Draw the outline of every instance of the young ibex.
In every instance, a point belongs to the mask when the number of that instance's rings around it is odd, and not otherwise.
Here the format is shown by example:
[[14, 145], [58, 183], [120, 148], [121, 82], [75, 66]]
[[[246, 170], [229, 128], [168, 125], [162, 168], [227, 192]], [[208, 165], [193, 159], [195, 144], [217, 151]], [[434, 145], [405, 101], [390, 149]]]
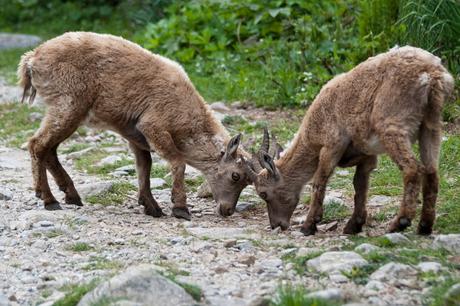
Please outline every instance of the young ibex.
[[[271, 227], [288, 228], [290, 218], [299, 200], [299, 195], [303, 186], [312, 178], [312, 196], [309, 212], [301, 230], [305, 235], [312, 235], [317, 231], [316, 224], [321, 221], [323, 211], [322, 204], [325, 194], [327, 181], [336, 166], [345, 167], [357, 166], [353, 182], [355, 191], [353, 215], [344, 228], [344, 233], [351, 234], [360, 232], [366, 221], [366, 202], [370, 172], [376, 167], [377, 155], [387, 153], [402, 171], [404, 182], [404, 194], [399, 213], [389, 227], [390, 232], [401, 231], [410, 225], [416, 213], [416, 205], [422, 178], [423, 182], [423, 205], [418, 234], [431, 234], [435, 216], [435, 206], [438, 190], [438, 161], [440, 146], [442, 106], [453, 90], [453, 78], [442, 65], [439, 58], [423, 50], [412, 47], [394, 48], [386, 53], [370, 58], [347, 73], [339, 75], [324, 86], [305, 115], [301, 126], [292, 144], [282, 157], [274, 162], [272, 157], [263, 150], [259, 151], [259, 162], [263, 170], [254, 163], [247, 162], [247, 173], [255, 184], [257, 192], [267, 203]], [[418, 138], [422, 165], [417, 160], [410, 145]], [[268, 146], [268, 140], [265, 136], [264, 147]]]
[[131, 42], [115, 36], [81, 32], [71, 32], [45, 42], [34, 50], [23, 55], [18, 69], [19, 83], [24, 89], [23, 101], [29, 95], [29, 102], [33, 102], [36, 92], [43, 98], [47, 111], [40, 128], [29, 141], [35, 192], [44, 202], [46, 209], [52, 210], [61, 208], [50, 190], [47, 179], [46, 169], [52, 174], [61, 190], [65, 192], [65, 202], [77, 205], [83, 205], [71, 179], [59, 162], [56, 152], [58, 145], [72, 134], [82, 123], [115, 131], [127, 139], [135, 156], [139, 185], [138, 202], [145, 207], [145, 214], [156, 217], [162, 216], [163, 212], [151, 194], [149, 177], [152, 162], [150, 152], [155, 151], [170, 163], [173, 179], [171, 200], [174, 204], [172, 212], [175, 217], [190, 219], [190, 214], [187, 208], [184, 181], [184, 165], [188, 164], [202, 171], [211, 188], [215, 200], [219, 206], [218, 211], [224, 216], [232, 214], [240, 193], [249, 182], [239, 155], [248, 153], [239, 148], [240, 135], [230, 138], [224, 127], [213, 117], [212, 113], [189, 79], [182, 67], [173, 61], [152, 53]]

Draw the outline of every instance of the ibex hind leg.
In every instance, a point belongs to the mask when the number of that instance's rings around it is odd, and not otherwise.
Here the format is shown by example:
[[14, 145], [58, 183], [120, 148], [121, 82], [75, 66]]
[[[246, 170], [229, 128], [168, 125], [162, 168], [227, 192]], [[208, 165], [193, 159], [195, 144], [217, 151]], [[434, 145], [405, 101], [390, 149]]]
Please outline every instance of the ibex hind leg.
[[417, 232], [422, 235], [428, 235], [432, 233], [432, 228], [435, 220], [436, 210], [436, 203], [439, 186], [438, 165], [440, 146], [441, 128], [430, 129], [422, 123], [422, 125], [419, 138], [421, 159], [424, 167], [422, 191], [423, 195], [423, 203], [420, 221], [419, 223]]
[[[61, 209], [58, 202], [51, 192], [47, 178], [46, 171], [48, 168], [55, 178], [60, 188], [70, 190], [69, 183], [73, 184], [68, 175], [62, 167], [55, 155], [57, 146], [75, 131], [85, 116], [86, 109], [73, 109], [66, 108], [58, 104], [49, 104], [47, 111], [40, 128], [29, 141], [29, 150], [31, 157], [33, 178], [36, 195], [44, 201], [45, 208], [50, 210]], [[63, 98], [59, 101], [70, 101], [67, 99]], [[79, 194], [73, 193], [74, 199]]]

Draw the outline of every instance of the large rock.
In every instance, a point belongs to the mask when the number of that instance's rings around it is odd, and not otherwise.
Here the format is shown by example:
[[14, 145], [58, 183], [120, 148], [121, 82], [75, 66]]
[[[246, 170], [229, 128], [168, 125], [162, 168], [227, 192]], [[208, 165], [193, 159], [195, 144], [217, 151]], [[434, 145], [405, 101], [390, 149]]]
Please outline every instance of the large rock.
[[445, 295], [444, 300], [445, 300], [444, 305], [447, 306], [460, 306], [460, 283], [459, 283], [452, 286]]
[[416, 281], [418, 271], [408, 265], [394, 262], [391, 262], [381, 267], [370, 275], [369, 279], [374, 280], [393, 285], [400, 286], [405, 286], [412, 287]]
[[388, 239], [391, 243], [401, 245], [406, 244], [410, 244], [411, 241], [404, 235], [400, 233], [389, 233], [384, 235], [384, 237]]
[[4, 49], [8, 49], [23, 48], [33, 47], [37, 45], [41, 42], [41, 38], [37, 36], [31, 35], [22, 34], [0, 33], [0, 50]]
[[113, 165], [117, 163], [122, 161], [124, 159], [119, 155], [111, 155], [104, 158], [97, 163], [97, 166], [100, 166]]
[[0, 187], [0, 200], [4, 200], [7, 201], [12, 199], [13, 195], [11, 191], [10, 190], [3, 187]]
[[446, 235], [438, 235], [435, 239], [433, 243], [433, 247], [436, 248], [443, 248], [455, 254], [459, 254], [460, 256], [460, 234], [448, 234]]
[[376, 252], [380, 250], [380, 248], [372, 244], [367, 243], [363, 243], [359, 245], [354, 249], [357, 253], [358, 252], [365, 254], [368, 254], [374, 252]]
[[113, 186], [113, 183], [109, 182], [99, 182], [97, 183], [90, 183], [78, 186], [77, 187], [77, 191], [78, 189], [79, 193], [84, 199], [88, 197], [98, 195], [100, 194], [111, 190]]
[[148, 306], [152, 305], [173, 306], [186, 306], [197, 305], [193, 298], [181, 287], [161, 275], [156, 271], [154, 266], [148, 265], [140, 265], [129, 268], [124, 272], [99, 285], [93, 290], [85, 295], [78, 304], [78, 306], [86, 306], [95, 305], [104, 301], [112, 301], [117, 303], [117, 305], [143, 305]]
[[346, 251], [334, 251], [324, 253], [318, 257], [312, 259], [307, 262], [308, 267], [317, 271], [323, 273], [333, 274], [339, 272], [350, 272], [353, 268], [360, 267], [367, 265], [368, 263], [362, 256], [354, 252]]
[[13, 229], [26, 230], [31, 229], [34, 225], [38, 227], [47, 227], [41, 225], [54, 224], [60, 220], [75, 214], [72, 211], [64, 210], [49, 211], [45, 210], [31, 210], [25, 212], [20, 215], [18, 219], [10, 223], [10, 228]]
[[310, 298], [326, 300], [333, 301], [340, 301], [344, 299], [344, 296], [343, 291], [337, 288], [330, 288], [328, 289], [313, 292], [308, 294], [307, 297]]

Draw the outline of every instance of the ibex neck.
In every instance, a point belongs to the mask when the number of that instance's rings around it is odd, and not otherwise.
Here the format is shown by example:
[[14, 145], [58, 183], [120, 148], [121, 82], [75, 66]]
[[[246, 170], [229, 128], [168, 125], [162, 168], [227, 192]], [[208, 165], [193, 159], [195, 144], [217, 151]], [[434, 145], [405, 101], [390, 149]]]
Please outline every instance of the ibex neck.
[[278, 169], [289, 185], [294, 189], [300, 191], [305, 184], [312, 178], [316, 170], [318, 163], [318, 153], [314, 148], [310, 147], [304, 136], [303, 138], [300, 132], [295, 138], [291, 146], [287, 149], [285, 153], [276, 163]]

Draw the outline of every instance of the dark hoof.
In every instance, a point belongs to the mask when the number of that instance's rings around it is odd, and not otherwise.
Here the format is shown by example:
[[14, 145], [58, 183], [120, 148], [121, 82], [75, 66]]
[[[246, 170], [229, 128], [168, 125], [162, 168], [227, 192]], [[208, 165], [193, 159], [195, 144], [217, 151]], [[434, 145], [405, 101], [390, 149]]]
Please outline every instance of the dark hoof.
[[161, 209], [160, 207], [156, 208], [152, 206], [150, 207], [144, 207], [144, 213], [147, 215], [157, 218], [164, 216], [166, 216], [165, 215]]
[[39, 198], [40, 200], [41, 198], [41, 191], [35, 191], [35, 197]]
[[432, 224], [428, 224], [424, 222], [421, 221], [418, 226], [417, 233], [420, 235], [430, 235], [432, 232]]
[[66, 204], [70, 204], [78, 206], [83, 206], [83, 204], [80, 197], [70, 197], [66, 195], [65, 198], [65, 202]]
[[51, 203], [45, 204], [45, 209], [48, 210], [52, 211], [55, 210], [62, 210], [62, 208], [58, 202], [53, 202]]
[[180, 218], [185, 219], [189, 221], [191, 220], [191, 215], [187, 208], [179, 207], [173, 207], [172, 211], [172, 215], [177, 218]]
[[362, 232], [362, 230], [363, 224], [352, 221], [352, 219], [350, 219], [343, 230], [343, 233], [353, 235]]
[[411, 225], [411, 220], [405, 217], [396, 217], [396, 218], [392, 223], [390, 226], [389, 231], [390, 232], [399, 232], [403, 231], [408, 227]]
[[317, 232], [317, 228], [315, 224], [308, 226], [302, 226], [300, 230], [305, 236], [309, 236], [313, 235]]

